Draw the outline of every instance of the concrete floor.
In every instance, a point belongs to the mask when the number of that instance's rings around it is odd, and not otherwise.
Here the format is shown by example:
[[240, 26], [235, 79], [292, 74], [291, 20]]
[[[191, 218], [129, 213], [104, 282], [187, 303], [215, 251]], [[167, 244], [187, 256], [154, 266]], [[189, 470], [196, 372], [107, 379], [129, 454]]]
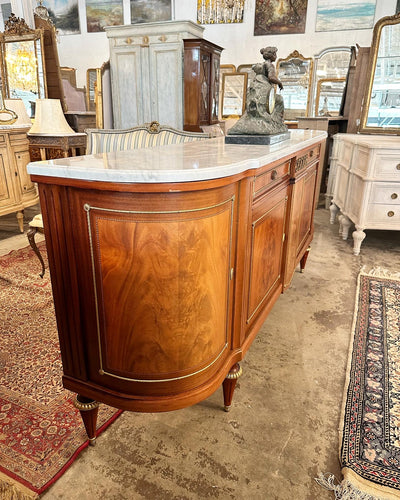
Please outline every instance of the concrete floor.
[[304, 274], [296, 272], [291, 287], [278, 300], [242, 363], [244, 373], [238, 383], [231, 412], [222, 411], [222, 388], [203, 403], [176, 412], [156, 414], [138, 414], [126, 412], [98, 438], [96, 446], [85, 449], [65, 474], [41, 497], [45, 500], [183, 500], [189, 499], [316, 500], [333, 499], [333, 493], [322, 489], [313, 479], [321, 472], [331, 472], [340, 478], [338, 431], [358, 272], [363, 265], [368, 269], [379, 266], [400, 272], [400, 232], [368, 231], [359, 256], [352, 255], [352, 240], [344, 241], [338, 237], [338, 225], [329, 225], [329, 211], [321, 208], [316, 211], [315, 237]]

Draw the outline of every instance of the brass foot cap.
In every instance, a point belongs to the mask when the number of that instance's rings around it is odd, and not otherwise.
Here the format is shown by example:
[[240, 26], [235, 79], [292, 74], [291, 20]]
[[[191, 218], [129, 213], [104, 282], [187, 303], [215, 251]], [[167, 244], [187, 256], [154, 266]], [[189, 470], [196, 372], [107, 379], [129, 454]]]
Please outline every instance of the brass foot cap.
[[224, 406], [224, 410], [225, 412], [229, 412], [231, 410], [231, 406]]
[[96, 444], [96, 437], [92, 437], [94, 438], [89, 438], [89, 445], [91, 446], [95, 446]]

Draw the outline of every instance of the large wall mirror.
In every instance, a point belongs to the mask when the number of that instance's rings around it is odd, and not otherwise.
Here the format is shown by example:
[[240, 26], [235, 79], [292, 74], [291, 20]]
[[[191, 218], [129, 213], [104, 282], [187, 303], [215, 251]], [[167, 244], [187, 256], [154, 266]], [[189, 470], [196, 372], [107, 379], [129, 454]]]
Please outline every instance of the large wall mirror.
[[276, 63], [277, 75], [283, 85], [282, 95], [284, 100], [285, 112], [284, 116], [285, 120], [295, 120], [299, 117], [305, 117], [309, 115], [310, 93], [312, 78], [313, 62], [313, 58], [306, 58], [297, 51], [293, 51], [286, 59], [278, 59]]
[[379, 20], [374, 27], [373, 38], [370, 55], [368, 78], [364, 100], [364, 105], [361, 116], [360, 133], [400, 134], [400, 13], [393, 16], [388, 16]]
[[33, 117], [36, 98], [45, 98], [47, 94], [45, 72], [45, 65], [43, 51], [43, 33], [41, 29], [33, 30], [27, 25], [24, 20], [16, 17], [12, 14], [9, 19], [5, 22], [5, 32], [0, 34], [2, 90], [4, 98], [19, 98], [23, 100], [29, 116]]

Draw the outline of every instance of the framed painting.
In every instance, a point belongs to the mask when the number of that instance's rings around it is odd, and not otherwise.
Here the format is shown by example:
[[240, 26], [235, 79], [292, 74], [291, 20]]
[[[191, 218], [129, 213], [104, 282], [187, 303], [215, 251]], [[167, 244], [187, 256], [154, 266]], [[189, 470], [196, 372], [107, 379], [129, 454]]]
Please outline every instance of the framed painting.
[[305, 33], [306, 18], [307, 10], [307, 4], [308, 0], [269, 0], [268, 2], [264, 0], [256, 0], [254, 31], [254, 35], [288, 34]]
[[50, 18], [53, 22], [57, 30], [59, 35], [76, 34], [80, 33], [79, 11], [78, 6], [78, 0], [44, 0], [43, 5], [47, 8]]
[[172, 20], [174, 16], [173, 7], [173, 0], [154, 0], [150, 1], [146, 0], [130, 0], [131, 24], [164, 21]]
[[104, 26], [112, 26], [124, 24], [123, 19], [123, 4], [122, 0], [86, 0], [87, 31], [90, 32], [97, 32], [104, 31]]
[[200, 24], [210, 24], [233, 23], [239, 23], [243, 22], [244, 0], [197, 0], [197, 22]]
[[316, 25], [315, 32], [328, 31], [366, 29], [372, 29], [374, 25], [374, 21], [376, 4], [376, 0], [337, 0], [333, 2], [330, 0], [318, 0], [317, 8]]

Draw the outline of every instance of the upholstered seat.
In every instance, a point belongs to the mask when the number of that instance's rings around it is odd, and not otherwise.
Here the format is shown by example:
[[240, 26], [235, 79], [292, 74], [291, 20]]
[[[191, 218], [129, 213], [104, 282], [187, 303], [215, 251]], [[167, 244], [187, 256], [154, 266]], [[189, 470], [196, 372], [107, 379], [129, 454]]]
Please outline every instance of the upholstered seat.
[[153, 147], [205, 139], [209, 139], [211, 135], [207, 133], [191, 132], [175, 129], [171, 127], [161, 125], [154, 121], [149, 124], [146, 124], [128, 129], [85, 129], [88, 137], [86, 154], [91, 154], [124, 150]]

